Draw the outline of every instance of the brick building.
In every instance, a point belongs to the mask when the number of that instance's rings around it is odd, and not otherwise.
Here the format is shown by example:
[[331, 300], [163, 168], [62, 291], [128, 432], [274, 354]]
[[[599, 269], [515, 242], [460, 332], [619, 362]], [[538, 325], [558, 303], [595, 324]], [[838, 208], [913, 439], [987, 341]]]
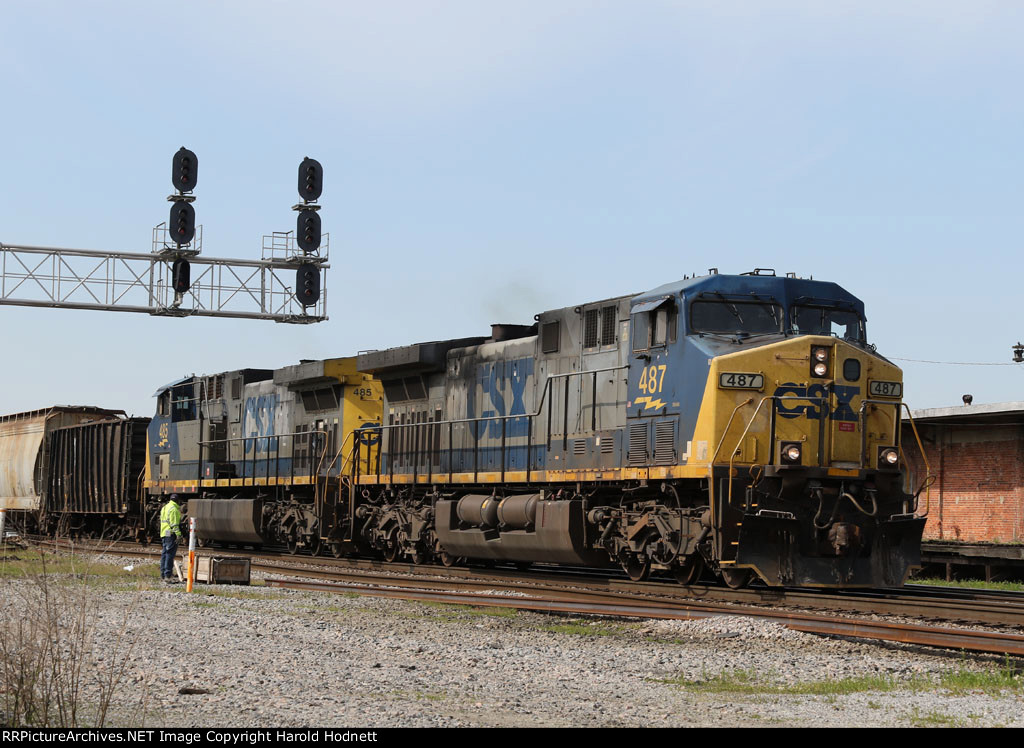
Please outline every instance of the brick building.
[[[925, 539], [969, 543], [1024, 543], [1024, 402], [1008, 402], [913, 411], [913, 418], [935, 481], [931, 487]], [[928, 473], [909, 422], [903, 420], [902, 445], [908, 464], [908, 490], [917, 490]], [[926, 492], [922, 492], [919, 501], [920, 512], [926, 508]]]

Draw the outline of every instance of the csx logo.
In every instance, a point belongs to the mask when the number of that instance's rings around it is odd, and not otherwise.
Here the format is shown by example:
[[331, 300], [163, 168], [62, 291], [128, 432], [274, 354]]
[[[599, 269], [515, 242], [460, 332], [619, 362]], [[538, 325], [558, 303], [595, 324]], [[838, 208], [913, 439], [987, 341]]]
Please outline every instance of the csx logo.
[[[527, 414], [524, 399], [528, 381], [534, 372], [534, 358], [524, 357], [516, 360], [481, 364], [476, 373], [476, 379], [481, 388], [482, 393], [489, 396], [492, 407], [481, 411], [481, 418], [489, 419], [499, 416], [514, 416]], [[504, 429], [507, 437], [528, 436], [528, 422], [525, 417], [508, 419]], [[491, 438], [500, 438], [503, 432], [502, 421], [494, 419], [486, 423], [487, 435]], [[511, 403], [507, 405], [506, 396], [510, 396]]]
[[[820, 384], [813, 384], [809, 386], [798, 385], [794, 383], [785, 383], [775, 390], [774, 396], [786, 398], [777, 401], [777, 412], [781, 417], [791, 419], [803, 416], [812, 419], [819, 419], [822, 415], [822, 408], [828, 407], [830, 389], [836, 403], [836, 407], [827, 416], [837, 421], [858, 421], [857, 416], [851, 406], [852, 399], [860, 394], [860, 387], [852, 386], [834, 385], [830, 388]], [[810, 404], [801, 404], [793, 398], [809, 398]], [[826, 398], [818, 401], [814, 398]]]

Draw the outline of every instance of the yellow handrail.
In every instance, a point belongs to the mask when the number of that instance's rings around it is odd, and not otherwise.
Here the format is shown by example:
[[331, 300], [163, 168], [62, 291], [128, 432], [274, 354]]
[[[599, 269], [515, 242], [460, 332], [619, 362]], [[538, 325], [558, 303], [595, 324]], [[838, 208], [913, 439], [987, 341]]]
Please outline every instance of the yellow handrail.
[[732, 502], [732, 489], [734, 481], [732, 480], [733, 466], [735, 455], [747, 434], [750, 428], [758, 414], [763, 403], [770, 399], [774, 399], [774, 396], [766, 396], [761, 400], [747, 424], [744, 430], [732, 451], [731, 451], [729, 463], [729, 488], [727, 502], [730, 506]]
[[[932, 473], [924, 449], [923, 444], [917, 431], [915, 423], [908, 405], [902, 401], [902, 406], [906, 409], [909, 420], [923, 460], [925, 464], [926, 472], [925, 482], [921, 485], [926, 491], [926, 506], [924, 514], [916, 515], [922, 517], [927, 517], [930, 510], [930, 488], [936, 477]], [[901, 439], [900, 448], [901, 455], [903, 454], [902, 441]], [[903, 459], [905, 460], [905, 454]]]
[[[713, 468], [720, 452], [726, 436], [739, 409], [753, 403], [753, 398], [749, 398], [735, 407], [721, 437], [715, 452], [708, 464], [709, 492], [709, 508], [713, 523], [715, 516], [715, 506], [714, 479]], [[751, 419], [755, 418], [763, 403], [772, 396], [765, 396], [758, 405]], [[730, 465], [730, 501], [731, 499], [731, 467]]]

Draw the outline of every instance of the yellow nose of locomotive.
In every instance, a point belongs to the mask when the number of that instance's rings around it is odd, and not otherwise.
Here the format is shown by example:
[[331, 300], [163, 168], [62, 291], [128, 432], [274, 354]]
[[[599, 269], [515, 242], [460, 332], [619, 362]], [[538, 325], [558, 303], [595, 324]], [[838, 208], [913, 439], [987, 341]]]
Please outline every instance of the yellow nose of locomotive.
[[710, 442], [720, 446], [712, 460], [715, 464], [818, 468], [836, 471], [855, 471], [899, 468], [898, 440], [903, 377], [900, 369], [871, 352], [840, 339], [821, 336], [805, 336], [712, 359], [705, 401], [714, 411], [704, 425], [714, 424]]
[[810, 584], [821, 587], [823, 578], [838, 586], [901, 585], [916, 561], [924, 519], [913, 515], [913, 498], [902, 490], [899, 440], [902, 377], [900, 369], [866, 349], [830, 336], [802, 336], [713, 358], [696, 432], [714, 446], [706, 466], [710, 487], [710, 509], [716, 531], [713, 539], [722, 570], [731, 574], [756, 573], [769, 585]]

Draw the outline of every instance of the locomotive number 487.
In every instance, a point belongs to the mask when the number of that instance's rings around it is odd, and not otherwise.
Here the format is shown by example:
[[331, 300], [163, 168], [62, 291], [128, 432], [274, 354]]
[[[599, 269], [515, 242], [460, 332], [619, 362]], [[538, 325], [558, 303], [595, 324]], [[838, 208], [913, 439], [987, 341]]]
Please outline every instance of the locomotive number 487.
[[643, 369], [638, 385], [639, 389], [648, 394], [655, 394], [661, 392], [667, 367], [667, 365], [653, 365]]

